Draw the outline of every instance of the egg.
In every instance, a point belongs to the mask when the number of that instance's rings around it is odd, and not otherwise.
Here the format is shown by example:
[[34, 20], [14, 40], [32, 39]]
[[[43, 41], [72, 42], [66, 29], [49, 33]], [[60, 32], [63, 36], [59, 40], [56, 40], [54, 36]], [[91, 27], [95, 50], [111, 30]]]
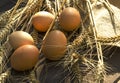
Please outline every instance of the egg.
[[46, 32], [50, 26], [50, 25], [55, 18], [56, 17], [52, 14], [46, 11], [42, 11], [38, 12], [32, 16], [32, 23], [35, 29], [39, 31], [40, 32]]
[[72, 7], [68, 7], [64, 9], [63, 10], [60, 15], [59, 18], [59, 23], [62, 28], [66, 31], [72, 31], [77, 28], [79, 27], [81, 20], [80, 14], [78, 10]]
[[33, 45], [24, 45], [16, 49], [12, 55], [11, 55], [10, 59], [11, 67], [16, 70], [19, 71], [23, 71], [28, 70], [34, 67], [37, 62], [38, 62], [39, 58], [39, 51], [37, 47]]
[[67, 41], [66, 37], [63, 32], [62, 32], [58, 30], [54, 30], [50, 32], [49, 33], [43, 42], [42, 51], [42, 52], [47, 59], [52, 60], [58, 60], [62, 58], [63, 57], [64, 57], [66, 51]]
[[9, 42], [11, 46], [15, 49], [16, 49], [21, 46], [23, 45], [27, 45], [28, 44], [33, 45], [34, 43], [34, 41], [32, 37], [29, 33], [22, 31], [16, 31], [12, 33], [9, 37]]

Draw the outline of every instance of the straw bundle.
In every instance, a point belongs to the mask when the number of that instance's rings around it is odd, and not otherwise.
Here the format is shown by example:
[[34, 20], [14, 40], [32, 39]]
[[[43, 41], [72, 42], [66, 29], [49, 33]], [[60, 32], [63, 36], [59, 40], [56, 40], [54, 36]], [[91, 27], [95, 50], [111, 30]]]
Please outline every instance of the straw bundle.
[[[106, 70], [108, 70], [107, 64], [104, 61], [104, 51], [106, 51], [107, 46], [110, 45], [109, 49], [111, 49], [113, 45], [119, 46], [120, 32], [119, 28], [120, 26], [118, 22], [119, 22], [120, 18], [118, 15], [120, 10], [115, 7], [110, 5], [110, 3], [106, 0], [18, 0], [18, 1], [15, 6], [11, 9], [0, 15], [0, 69], [0, 79], [1, 83], [27, 83], [25, 82], [32, 83], [104, 83], [104, 79], [106, 75]], [[10, 57], [13, 52], [13, 48], [9, 45], [8, 38], [11, 33], [17, 30], [22, 30], [27, 32], [31, 34], [33, 37], [35, 41], [36, 46], [41, 50], [41, 43], [42, 41], [53, 27], [55, 28], [60, 26], [57, 22], [60, 13], [65, 7], [69, 7], [69, 6], [73, 7], [79, 10], [79, 11], [81, 15], [82, 23], [79, 27], [79, 28], [70, 33], [64, 32], [67, 35], [68, 39], [67, 51], [65, 57], [62, 59], [58, 61], [50, 61], [46, 60], [44, 56], [40, 55], [41, 56], [39, 61], [36, 65], [33, 70], [31, 70], [23, 72], [18, 72], [14, 70], [10, 67], [9, 60]], [[50, 12], [54, 14], [56, 18], [54, 22], [51, 24], [50, 29], [44, 34], [46, 35], [41, 34], [35, 30], [33, 28], [31, 24], [31, 17], [32, 15], [40, 10], [44, 10]], [[105, 45], [105, 47], [102, 46]], [[108, 48], [107, 51], [109, 51]]]

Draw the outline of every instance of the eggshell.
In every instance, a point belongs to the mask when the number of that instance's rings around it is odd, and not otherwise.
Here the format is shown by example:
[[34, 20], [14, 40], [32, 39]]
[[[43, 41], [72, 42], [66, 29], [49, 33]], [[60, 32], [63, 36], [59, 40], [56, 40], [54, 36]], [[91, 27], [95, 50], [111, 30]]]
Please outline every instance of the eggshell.
[[34, 43], [34, 41], [32, 37], [29, 33], [22, 31], [16, 31], [12, 33], [9, 37], [9, 42], [11, 46], [15, 49], [16, 49], [21, 46], [23, 45], [27, 45], [28, 44], [33, 45]]
[[61, 13], [59, 17], [59, 22], [62, 28], [66, 31], [72, 31], [77, 28], [79, 27], [81, 21], [80, 14], [78, 10], [72, 7], [68, 7], [64, 9]]
[[11, 67], [16, 70], [19, 71], [23, 71], [28, 70], [34, 67], [37, 62], [39, 58], [39, 50], [33, 45], [24, 45], [20, 47], [15, 50], [15, 51], [10, 58]]
[[62, 32], [58, 30], [53, 30], [55, 31], [51, 31], [47, 36], [43, 43], [43, 46], [42, 51], [45, 57], [51, 60], [58, 60], [62, 58], [62, 56], [63, 58], [66, 51], [67, 40], [66, 37], [63, 32]]
[[55, 18], [54, 15], [46, 11], [41, 11], [39, 12], [38, 12], [34, 15], [32, 17], [32, 23], [35, 29], [39, 31], [40, 32], [46, 32], [50, 26], [50, 25], [54, 19]]

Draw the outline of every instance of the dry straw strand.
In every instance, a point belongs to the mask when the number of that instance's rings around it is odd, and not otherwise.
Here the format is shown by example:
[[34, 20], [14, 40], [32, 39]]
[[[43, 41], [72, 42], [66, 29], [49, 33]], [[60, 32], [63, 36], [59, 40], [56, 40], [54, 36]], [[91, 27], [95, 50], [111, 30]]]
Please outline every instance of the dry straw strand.
[[[101, 43], [97, 41], [97, 39], [96, 26], [94, 20], [94, 15], [93, 14], [91, 2], [88, 0], [86, 0], [89, 14], [90, 19], [91, 23], [92, 27], [91, 25], [93, 33], [95, 39], [94, 39], [96, 46], [98, 59], [98, 63], [96, 69], [97, 70], [96, 75], [97, 75], [96, 78], [97, 76], [96, 81], [99, 83], [100, 83], [100, 81], [104, 79], [104, 75], [103, 75], [105, 71], [104, 68], [105, 70], [104, 66], [103, 55], [101, 45]], [[102, 76], [101, 77], [101, 75], [102, 75]]]
[[[21, 19], [22, 21], [22, 16], [24, 18], [23, 22], [24, 21], [26, 17], [27, 18], [31, 17], [29, 16], [32, 15], [32, 12], [29, 11], [32, 11], [37, 8], [40, 7], [41, 7], [42, 1], [43, 0], [29, 0], [27, 5], [25, 7], [18, 9], [17, 8], [20, 3], [17, 4], [17, 6], [13, 12], [12, 10], [14, 9], [11, 9], [11, 11], [7, 12], [6, 13], [2, 15], [1, 20], [2, 18], [3, 20], [3, 16], [6, 20], [6, 15], [9, 16], [10, 16], [11, 12], [12, 14], [10, 21], [5, 23], [4, 27], [0, 29], [0, 33], [1, 31], [0, 36], [0, 43], [1, 47], [4, 47], [8, 40], [7, 39], [9, 34], [15, 30], [17, 29], [20, 24], [17, 25], [17, 23], [21, 23], [22, 25]], [[8, 56], [9, 55], [5, 52], [7, 52], [6, 49], [0, 49], [0, 54], [5, 55], [6, 55], [6, 53], [8, 58]], [[5, 70], [3, 68], [5, 67], [7, 63], [7, 62], [5, 63], [0, 63], [2, 64], [1, 68], [3, 69], [0, 70]], [[7, 58], [3, 58], [6, 56], [2, 56], [2, 61], [3, 59], [7, 59], [8, 62], [8, 60], [9, 59]], [[5, 80], [1, 77], [2, 80], [1, 82]], [[2, 22], [4, 20], [0, 21]], [[10, 50], [9, 53], [11, 52]], [[2, 76], [2, 74], [0, 75], [1, 76]], [[24, 17], [25, 14], [25, 18]]]
[[[0, 40], [1, 38], [0, 43], [2, 43], [2, 42], [6, 37], [7, 39], [7, 35], [8, 35], [12, 32], [10, 31], [16, 29], [14, 28], [18, 28], [18, 27], [22, 22], [21, 21], [22, 19], [23, 17], [24, 19], [25, 20], [26, 17], [27, 19], [27, 15], [28, 17], [31, 10], [32, 12], [36, 7], [37, 9], [37, 6], [42, 4], [42, 0], [32, 0], [34, 1], [30, 0], [29, 0], [27, 4], [23, 9], [22, 11], [15, 15], [14, 16], [11, 20], [12, 21], [8, 22], [9, 23], [4, 26], [6, 27], [2, 29], [0, 35]], [[25, 19], [23, 16], [22, 18], [23, 14], [24, 16], [25, 14]], [[31, 1], [32, 1], [32, 2], [31, 3]]]

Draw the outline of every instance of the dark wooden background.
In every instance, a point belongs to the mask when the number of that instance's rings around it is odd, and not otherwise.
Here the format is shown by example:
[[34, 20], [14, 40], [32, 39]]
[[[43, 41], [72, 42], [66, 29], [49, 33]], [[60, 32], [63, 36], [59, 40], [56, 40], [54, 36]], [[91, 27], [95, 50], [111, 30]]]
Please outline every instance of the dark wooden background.
[[16, 4], [17, 0], [0, 0], [0, 12], [3, 12], [11, 8]]

